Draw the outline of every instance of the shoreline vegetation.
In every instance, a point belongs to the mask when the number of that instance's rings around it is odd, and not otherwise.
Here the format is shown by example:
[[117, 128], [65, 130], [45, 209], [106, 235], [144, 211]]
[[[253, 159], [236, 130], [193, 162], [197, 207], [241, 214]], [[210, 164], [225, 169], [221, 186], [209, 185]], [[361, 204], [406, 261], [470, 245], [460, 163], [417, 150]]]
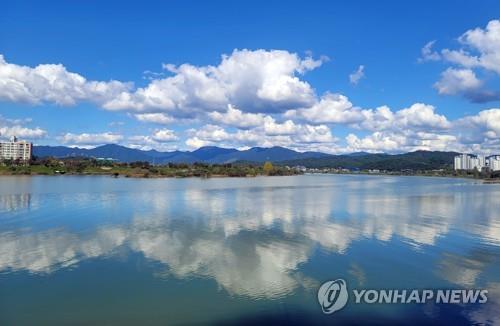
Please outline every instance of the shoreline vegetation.
[[35, 159], [26, 164], [20, 162], [4, 161], [0, 163], [0, 176], [22, 175], [101, 175], [115, 177], [138, 178], [176, 178], [197, 177], [202, 178], [235, 177], [278, 176], [285, 176], [306, 174], [334, 174], [357, 175], [402, 176], [449, 177], [480, 180], [488, 184], [500, 184], [500, 171], [459, 171], [449, 168], [443, 169], [421, 170], [404, 169], [400, 170], [381, 170], [377, 169], [355, 170], [343, 168], [308, 168], [301, 166], [290, 167], [282, 164], [267, 162], [260, 164], [249, 162], [239, 162], [223, 164], [195, 163], [171, 163], [159, 165], [154, 165], [142, 161], [126, 163], [90, 158], [67, 158], [63, 159], [51, 158]]
[[282, 166], [275, 166], [270, 162], [266, 162], [262, 165], [240, 164], [218, 164], [196, 163], [189, 164], [183, 163], [170, 163], [162, 165], [153, 165], [148, 162], [141, 162], [121, 163], [112, 161], [91, 159], [51, 159], [33, 160], [28, 164], [21, 164], [18, 162], [4, 162], [0, 166], [0, 176], [5, 175], [107, 175], [115, 177], [146, 178], [173, 178], [196, 177], [204, 178], [219, 177], [244, 177], [267, 176], [282, 176], [303, 174], [298, 170], [289, 168]]

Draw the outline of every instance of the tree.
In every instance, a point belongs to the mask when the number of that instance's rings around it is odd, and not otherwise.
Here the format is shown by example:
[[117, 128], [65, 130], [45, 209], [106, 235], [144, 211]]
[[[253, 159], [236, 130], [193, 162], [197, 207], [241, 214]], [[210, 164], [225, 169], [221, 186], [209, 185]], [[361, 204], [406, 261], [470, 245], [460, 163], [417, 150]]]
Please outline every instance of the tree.
[[265, 174], [270, 174], [273, 170], [274, 168], [271, 162], [267, 161], [264, 164], [263, 169]]

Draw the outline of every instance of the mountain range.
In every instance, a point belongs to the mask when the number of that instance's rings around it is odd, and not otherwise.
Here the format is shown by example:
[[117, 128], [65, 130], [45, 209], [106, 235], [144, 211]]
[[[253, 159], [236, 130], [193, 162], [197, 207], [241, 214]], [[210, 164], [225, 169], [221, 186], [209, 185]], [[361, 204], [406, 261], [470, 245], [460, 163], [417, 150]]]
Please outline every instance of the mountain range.
[[233, 163], [237, 161], [243, 161], [256, 162], [292, 160], [315, 158], [325, 157], [330, 155], [318, 152], [298, 152], [282, 147], [273, 147], [269, 148], [255, 147], [245, 150], [241, 150], [210, 146], [202, 147], [193, 151], [183, 151], [161, 152], [154, 150], [145, 151], [112, 144], [109, 144], [90, 149], [60, 146], [34, 146], [33, 151], [33, 155], [37, 157], [55, 157], [59, 158], [72, 157], [82, 157], [111, 158], [122, 162], [145, 161], [152, 163], [161, 164], [170, 162], [177, 163], [183, 162], [184, 163], [203, 162], [208, 163]]
[[395, 170], [408, 169], [423, 170], [447, 168], [452, 167], [455, 152], [419, 151], [400, 154], [375, 154], [360, 152], [342, 155], [334, 155], [317, 152], [299, 152], [281, 147], [272, 147], [268, 148], [256, 147], [245, 150], [241, 150], [211, 146], [202, 147], [193, 151], [182, 151], [162, 152], [154, 150], [147, 151], [125, 147], [120, 145], [109, 144], [90, 149], [60, 146], [34, 146], [33, 155], [37, 157], [54, 157], [58, 158], [79, 157], [110, 158], [123, 162], [145, 161], [156, 164], [173, 163], [186, 163], [201, 162], [215, 164], [242, 162], [253, 163], [259, 163], [270, 161], [278, 164], [294, 166], [299, 165], [312, 168], [335, 168]]

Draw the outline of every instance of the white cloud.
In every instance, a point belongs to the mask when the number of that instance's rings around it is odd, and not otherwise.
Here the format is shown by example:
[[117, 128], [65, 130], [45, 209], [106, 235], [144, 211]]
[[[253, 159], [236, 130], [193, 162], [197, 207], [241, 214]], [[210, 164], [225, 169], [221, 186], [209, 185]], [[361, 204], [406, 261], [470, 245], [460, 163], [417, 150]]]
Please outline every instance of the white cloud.
[[447, 68], [441, 75], [441, 79], [433, 85], [438, 90], [439, 94], [452, 95], [464, 92], [468, 92], [476, 90], [482, 86], [482, 82], [478, 79], [473, 71], [469, 69], [463, 69]]
[[314, 60], [309, 57], [302, 59], [296, 54], [278, 50], [267, 51], [263, 50], [234, 50], [231, 55], [223, 55], [221, 63], [217, 66], [196, 66], [189, 64], [177, 66], [167, 64], [163, 65], [173, 76], [154, 80], [144, 88], [140, 88], [132, 92], [122, 93], [117, 97], [104, 104], [104, 108], [146, 111], [151, 110], [164, 111], [177, 116], [191, 116], [200, 111], [221, 111], [228, 104], [232, 104], [246, 112], [280, 112], [290, 108], [312, 104], [315, 97], [313, 89], [308, 83], [299, 79], [296, 74], [302, 74], [321, 65], [324, 59]]
[[[432, 106], [424, 103], [415, 103], [405, 108], [394, 111], [384, 105], [369, 110], [356, 106], [344, 95], [328, 93], [318, 96], [310, 84], [302, 79], [302, 75], [320, 66], [327, 58], [316, 60], [309, 55], [302, 58], [294, 53], [276, 50], [235, 50], [229, 55], [224, 55], [218, 65], [196, 66], [188, 63], [177, 66], [165, 63], [163, 74], [146, 73], [151, 79], [143, 88], [134, 88], [131, 83], [93, 81], [71, 72], [61, 65], [44, 64], [30, 67], [8, 63], [0, 55], [0, 100], [38, 104], [53, 103], [66, 106], [88, 101], [110, 110], [128, 110], [128, 114], [139, 121], [159, 125], [172, 125], [186, 120], [204, 126], [198, 130], [185, 130], [177, 135], [172, 129], [155, 129], [148, 135], [123, 136], [113, 132], [93, 133], [67, 133], [58, 139], [65, 144], [90, 146], [111, 143], [119, 143], [136, 148], [165, 150], [175, 148], [181, 143], [193, 148], [209, 145], [241, 148], [255, 146], [282, 146], [303, 151], [318, 150], [335, 153], [360, 150], [393, 152], [420, 149], [468, 149], [493, 151], [500, 148], [500, 137], [498, 109], [485, 110], [457, 121], [450, 121]], [[455, 51], [445, 49], [439, 53], [432, 50], [434, 40], [423, 47], [421, 61], [442, 59], [458, 66], [446, 69], [434, 86], [441, 95], [462, 95], [473, 101], [482, 101], [500, 98], [500, 93], [485, 91], [479, 68], [496, 72], [493, 54], [498, 53], [496, 45], [497, 22], [491, 21], [486, 29], [477, 29], [466, 32], [459, 40], [464, 47]], [[30, 121], [0, 119], [0, 131], [3, 137], [13, 135], [30, 139], [46, 137], [47, 132], [39, 127], [33, 128], [27, 125]], [[332, 132], [331, 125], [344, 125], [349, 128], [371, 132], [360, 136], [353, 133], [346, 137], [344, 146]], [[350, 80], [355, 84], [363, 77], [364, 67], [360, 65]]]
[[446, 129], [450, 127], [450, 123], [444, 115], [440, 115], [435, 113], [435, 107], [421, 103], [416, 103], [409, 107], [396, 112], [395, 117], [395, 121], [398, 127], [417, 129], [421, 128], [425, 130], [440, 129]]
[[228, 105], [227, 111], [223, 113], [217, 112], [212, 112], [208, 114], [213, 121], [224, 125], [236, 127], [243, 130], [254, 128], [264, 130], [266, 135], [289, 135], [295, 133], [297, 129], [297, 125], [291, 120], [287, 120], [281, 123], [277, 122], [273, 117], [259, 113], [245, 113], [235, 108], [231, 105]]
[[406, 139], [404, 136], [399, 136], [392, 134], [387, 135], [382, 132], [374, 132], [372, 135], [361, 138], [353, 134], [349, 134], [346, 138], [347, 145], [351, 148], [353, 152], [362, 151], [376, 152], [385, 151], [395, 151], [400, 150]]
[[500, 92], [489, 91], [483, 88], [483, 82], [477, 78], [475, 73], [470, 69], [461, 69], [449, 68], [441, 74], [441, 79], [433, 85], [438, 90], [439, 94], [446, 95], [454, 95], [458, 94], [463, 96], [473, 102], [482, 103], [500, 99]]
[[309, 108], [289, 111], [285, 113], [285, 117], [298, 118], [313, 123], [342, 124], [353, 126], [359, 129], [378, 130], [410, 128], [417, 129], [444, 129], [449, 127], [449, 123], [445, 116], [436, 114], [433, 106], [420, 103], [416, 103], [409, 107], [393, 113], [390, 108], [385, 105], [374, 110], [370, 109], [362, 109], [353, 105], [346, 96], [338, 94], [325, 94], [321, 100]]
[[0, 126], [0, 137], [5, 138], [9, 138], [15, 136], [21, 139], [36, 139], [43, 138], [47, 135], [46, 131], [38, 127], [34, 128], [29, 128], [18, 125], [14, 125], [12, 126]]
[[228, 104], [227, 111], [222, 113], [216, 111], [208, 113], [208, 116], [215, 122], [244, 129], [247, 129], [252, 127], [256, 127], [263, 124], [265, 120], [265, 116], [260, 113], [245, 113], [237, 109], [233, 105]]
[[158, 129], [160, 130], [156, 130], [153, 134], [152, 137], [155, 141], [162, 142], [172, 142], [178, 140], [178, 138], [173, 130], [165, 129]]
[[297, 118], [301, 118], [312, 123], [329, 123], [348, 124], [360, 122], [364, 119], [361, 109], [353, 106], [346, 96], [339, 94], [331, 94], [327, 93], [320, 100], [310, 107], [294, 110], [287, 111], [285, 114], [286, 117]]
[[160, 151], [171, 151], [179, 149], [175, 142], [167, 141], [159, 141], [153, 138], [155, 136], [145, 135], [135, 135], [127, 138], [126, 146], [131, 148], [143, 150], [152, 150], [152, 149]]
[[135, 114], [134, 117], [138, 120], [142, 122], [153, 123], [157, 124], [166, 125], [173, 123], [175, 120], [174, 118], [166, 114], [162, 113], [142, 113], [140, 114]]
[[82, 134], [67, 133], [63, 135], [59, 138], [61, 142], [65, 144], [76, 145], [97, 145], [117, 143], [123, 139], [123, 135], [107, 132], [102, 133], [80, 133]]
[[0, 99], [13, 102], [25, 102], [35, 104], [39, 104], [44, 102], [67, 106], [73, 105], [80, 101], [89, 101], [97, 103], [102, 103], [131, 88], [131, 83], [123, 83], [116, 81], [103, 82], [87, 80], [79, 74], [68, 72], [64, 66], [60, 64], [43, 64], [39, 65], [34, 68], [7, 63], [2, 55], [0, 55]]
[[477, 115], [466, 117], [463, 121], [469, 122], [476, 126], [477, 126], [485, 130], [485, 135], [491, 138], [500, 138], [500, 109], [495, 108], [493, 109], [480, 111]]
[[196, 136], [208, 141], [217, 142], [228, 140], [230, 136], [225, 130], [225, 129], [219, 126], [208, 124], [210, 125], [205, 125], [205, 126], [198, 130], [192, 130]]
[[459, 42], [469, 49], [476, 52], [476, 55], [472, 54], [463, 49], [457, 50], [443, 50], [443, 56], [449, 61], [469, 68], [478, 67], [493, 71], [500, 75], [500, 20], [491, 20], [487, 25], [485, 29], [477, 28], [469, 30], [459, 37]]
[[197, 130], [190, 130], [190, 137], [186, 141], [186, 145], [192, 148], [198, 148], [202, 146], [213, 145], [228, 147], [240, 148], [258, 146], [264, 147], [281, 146], [292, 148], [299, 150], [307, 150], [313, 144], [333, 144], [338, 141], [332, 134], [330, 129], [325, 125], [312, 126], [308, 125], [294, 124], [290, 121], [281, 124], [273, 122], [272, 126], [264, 126], [251, 129], [239, 130], [235, 132], [229, 132], [219, 126], [211, 125], [207, 125]]
[[0, 138], [9, 138], [15, 136], [21, 139], [38, 139], [43, 138], [47, 136], [47, 132], [43, 129], [39, 127], [31, 128], [24, 125], [31, 122], [31, 118], [21, 119], [12, 119], [6, 118], [0, 115]]
[[421, 150], [435, 150], [446, 151], [455, 150], [459, 148], [456, 137], [452, 135], [425, 132], [403, 131], [393, 132], [395, 131], [377, 131], [369, 135], [361, 138], [354, 134], [350, 134], [346, 137], [346, 141], [349, 152], [365, 151], [370, 152], [384, 152], [388, 153]]
[[364, 118], [359, 122], [354, 124], [352, 126], [360, 129], [371, 130], [383, 130], [388, 129], [394, 126], [394, 122], [395, 118], [394, 114], [391, 109], [387, 106], [382, 106], [375, 109], [376, 110], [369, 109], [360, 111]]
[[441, 79], [433, 85], [441, 95], [460, 95], [473, 102], [481, 103], [498, 100], [500, 99], [500, 91], [494, 91], [486, 89], [484, 83], [479, 76], [486, 71], [492, 72], [498, 76], [500, 73], [500, 20], [491, 20], [487, 25], [485, 29], [477, 28], [467, 31], [458, 38], [461, 48], [457, 49], [442, 49], [440, 55], [431, 49], [433, 42], [428, 43], [422, 50], [422, 61], [429, 60], [435, 60], [442, 59], [459, 67], [448, 67], [441, 75]]
[[394, 112], [387, 106], [380, 107], [375, 110], [363, 110], [361, 111], [364, 117], [362, 122], [352, 125], [360, 129], [370, 130], [374, 131], [387, 130], [397, 131], [406, 130], [427, 130], [446, 129], [450, 127], [450, 123], [444, 115], [436, 114], [433, 106], [422, 103], [413, 103], [410, 107]]
[[350, 74], [349, 77], [350, 83], [354, 85], [357, 85], [361, 79], [365, 77], [364, 70], [364, 65], [360, 65], [357, 70]]
[[330, 129], [325, 125], [312, 126], [310, 125], [302, 125], [299, 130], [297, 134], [291, 139], [300, 146], [301, 144], [324, 143], [333, 143], [338, 141], [332, 134]]
[[421, 58], [419, 58], [420, 63], [421, 62], [426, 61], [437, 61], [441, 59], [441, 57], [439, 53], [432, 50], [432, 48], [436, 41], [434, 40], [425, 44], [424, 46], [421, 50]]
[[287, 109], [310, 105], [314, 102], [315, 94], [311, 86], [297, 76], [320, 66], [326, 59], [315, 60], [310, 57], [300, 58], [297, 54], [279, 50], [235, 50], [229, 55], [223, 55], [219, 66], [195, 66], [187, 63], [179, 66], [168, 64], [163, 66], [173, 75], [163, 78], [156, 74], [147, 86], [133, 89], [133, 84], [116, 81], [103, 82], [86, 80], [83, 76], [69, 71], [61, 64], [42, 64], [33, 68], [9, 63], [0, 54], [0, 99], [15, 102], [25, 102], [36, 104], [47, 102], [67, 106], [83, 101], [92, 102], [110, 110], [152, 111], [169, 113], [177, 117], [191, 117], [200, 112], [221, 111], [230, 103], [248, 112], [280, 112]]
[[193, 149], [195, 149], [206, 146], [212, 145], [215, 144], [211, 141], [204, 140], [199, 138], [198, 139], [197, 135], [186, 140], [185, 144], [189, 147]]
[[282, 123], [277, 123], [273, 118], [268, 116], [265, 120], [263, 127], [265, 134], [270, 136], [285, 135], [291, 135], [297, 132], [298, 128], [300, 128], [301, 127], [297, 125], [291, 120], [287, 120]]
[[460, 138], [461, 142], [477, 149], [481, 149], [488, 151], [500, 151], [500, 109], [496, 108], [484, 110], [475, 115], [465, 117], [456, 121], [454, 124], [456, 131]]

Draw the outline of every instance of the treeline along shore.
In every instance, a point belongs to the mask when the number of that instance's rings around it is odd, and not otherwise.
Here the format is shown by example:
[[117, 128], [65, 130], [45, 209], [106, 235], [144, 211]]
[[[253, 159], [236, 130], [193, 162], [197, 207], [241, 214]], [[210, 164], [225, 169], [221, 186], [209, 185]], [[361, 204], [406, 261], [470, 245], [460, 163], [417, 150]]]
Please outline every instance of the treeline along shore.
[[108, 175], [116, 177], [129, 177], [150, 178], [173, 177], [243, 177], [266, 176], [279, 176], [300, 174], [303, 172], [284, 166], [275, 166], [270, 162], [266, 162], [260, 165], [248, 164], [243, 163], [239, 164], [177, 163], [171, 163], [159, 165], [154, 165], [148, 162], [144, 162], [140, 161], [136, 162], [124, 163], [108, 160], [101, 160], [90, 158], [68, 158], [64, 159], [48, 158], [39, 159], [35, 158], [27, 164], [13, 161], [4, 161], [0, 166], [0, 175]]
[[[360, 174], [383, 175], [402, 175], [469, 178], [482, 180], [486, 183], [500, 183], [500, 171], [482, 170], [454, 170], [448, 159], [435, 159], [440, 153], [409, 153], [404, 156], [419, 154], [424, 157], [408, 159], [404, 157], [390, 157], [375, 154], [356, 157], [334, 157], [327, 160], [321, 158], [302, 160], [270, 162], [238, 161], [231, 163], [190, 162], [186, 163], [173, 162], [157, 164], [148, 161], [120, 162], [115, 159], [103, 159], [90, 157], [66, 157], [62, 158], [50, 157], [39, 158], [35, 156], [28, 162], [6, 160], [0, 161], [0, 176], [5, 175], [108, 175], [116, 177], [154, 178], [171, 177], [200, 177], [204, 178], [217, 177], [287, 176], [307, 173], [322, 174]], [[296, 165], [301, 162], [306, 165]]]

